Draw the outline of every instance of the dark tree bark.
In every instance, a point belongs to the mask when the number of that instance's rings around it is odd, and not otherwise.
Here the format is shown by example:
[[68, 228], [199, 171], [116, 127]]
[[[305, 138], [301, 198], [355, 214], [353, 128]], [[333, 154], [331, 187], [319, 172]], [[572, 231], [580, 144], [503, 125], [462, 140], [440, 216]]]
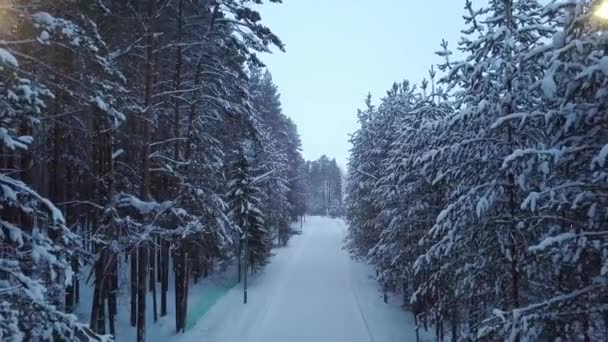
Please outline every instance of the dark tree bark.
[[137, 251], [135, 248], [130, 255], [130, 289], [131, 287], [130, 296], [130, 323], [132, 327], [136, 327], [137, 323], [137, 300], [138, 278]]
[[185, 246], [181, 245], [176, 252], [174, 264], [175, 274], [175, 311], [176, 331], [177, 333], [185, 331], [186, 309], [187, 293], [187, 270], [186, 263], [187, 257], [185, 249]]
[[105, 251], [102, 251], [99, 257], [99, 259], [94, 268], [95, 281], [94, 286], [93, 300], [92, 307], [90, 325], [93, 331], [101, 334], [105, 334], [105, 297], [106, 293], [104, 275], [103, 276], [104, 266], [107, 262], [107, 257]]
[[[183, 12], [184, 0], [179, 0], [178, 4], [177, 33], [177, 43], [174, 79], [174, 89], [177, 93], [181, 90], [182, 84], [182, 71], [183, 57], [181, 44], [183, 39]], [[179, 161], [180, 157], [180, 135], [181, 137], [180, 128], [180, 101], [178, 97], [175, 97], [173, 102], [174, 110], [174, 136], [175, 140], [174, 153], [174, 159]]]
[[138, 266], [138, 278], [137, 301], [137, 342], [145, 342], [146, 334], [146, 306], [147, 284], [148, 276], [147, 272], [148, 268], [148, 258], [147, 247], [141, 245], [138, 249], [138, 256], [137, 260]]
[[118, 279], [118, 254], [111, 262], [110, 272], [107, 278], [108, 282], [108, 314], [109, 326], [110, 334], [115, 336], [116, 333], [115, 328], [115, 319], [117, 312], [117, 301]]
[[162, 283], [162, 265], [161, 267], [162, 261], [162, 257], [163, 253], [162, 251], [163, 245], [160, 236], [157, 240], [158, 250], [156, 254], [157, 280], [158, 283]]
[[150, 284], [152, 295], [152, 301], [153, 317], [155, 323], [158, 320], [157, 301], [156, 285], [155, 276], [155, 272], [156, 268], [153, 266], [155, 259], [155, 252], [156, 248], [151, 246], [150, 251], [151, 255], [150, 256], [150, 265], [151, 263], [150, 272]]
[[169, 242], [163, 240], [161, 243], [161, 309], [160, 316], [162, 317], [167, 315], [167, 297], [168, 285], [169, 263], [169, 248], [170, 250]]
[[242, 260], [241, 262], [242, 256], [242, 239], [240, 239], [239, 242], [237, 254], [237, 282], [239, 283], [241, 282], [242, 264]]

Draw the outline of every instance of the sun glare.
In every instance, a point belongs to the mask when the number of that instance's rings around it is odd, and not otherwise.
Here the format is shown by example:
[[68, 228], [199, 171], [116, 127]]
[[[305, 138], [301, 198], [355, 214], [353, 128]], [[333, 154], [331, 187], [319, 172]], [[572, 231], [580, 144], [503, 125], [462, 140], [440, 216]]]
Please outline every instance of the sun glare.
[[602, 20], [608, 20], [608, 0], [604, 1], [598, 6], [598, 7], [594, 13], [594, 16]]

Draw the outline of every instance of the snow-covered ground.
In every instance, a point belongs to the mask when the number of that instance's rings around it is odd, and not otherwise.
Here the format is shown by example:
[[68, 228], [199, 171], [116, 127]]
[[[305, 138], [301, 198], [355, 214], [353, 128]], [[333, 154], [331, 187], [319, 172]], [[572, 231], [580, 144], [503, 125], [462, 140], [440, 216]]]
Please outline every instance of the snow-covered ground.
[[[193, 325], [193, 321], [201, 316], [211, 303], [208, 302], [214, 300], [232, 287], [236, 280], [236, 267], [232, 265], [223, 270], [221, 265], [216, 265], [215, 271], [206, 278], [201, 278], [197, 284], [190, 278], [188, 302], [188, 317], [187, 328]], [[165, 342], [175, 336], [175, 318], [174, 307], [175, 299], [174, 274], [170, 266], [169, 279], [169, 289], [167, 297], [167, 316], [158, 318], [157, 322], [153, 321], [152, 300], [152, 293], [148, 293], [146, 329], [146, 342]], [[119, 280], [118, 311], [116, 321], [116, 342], [129, 342], [136, 341], [136, 329], [130, 326], [129, 319], [130, 310], [129, 293], [130, 289], [129, 276], [129, 263], [119, 263]], [[76, 308], [76, 315], [84, 322], [89, 321], [93, 292], [93, 287], [89, 285], [81, 286], [81, 302]], [[86, 279], [88, 275], [88, 270], [81, 272], [81, 279]], [[158, 312], [160, 312], [160, 294], [157, 297]], [[160, 284], [157, 284], [157, 291], [160, 291]]]
[[[276, 250], [276, 255], [264, 271], [252, 277], [249, 290], [249, 302], [245, 306], [242, 302], [242, 286], [238, 286], [229, 291], [195, 326], [184, 334], [171, 337], [170, 342], [273, 342], [277, 341], [304, 342], [397, 342], [416, 341], [412, 314], [400, 309], [398, 298], [391, 298], [388, 304], [384, 304], [371, 270], [368, 266], [351, 260], [342, 247], [347, 226], [340, 220], [310, 216], [305, 223], [302, 235], [293, 238], [288, 247]], [[430, 334], [421, 331], [421, 341], [434, 340]]]

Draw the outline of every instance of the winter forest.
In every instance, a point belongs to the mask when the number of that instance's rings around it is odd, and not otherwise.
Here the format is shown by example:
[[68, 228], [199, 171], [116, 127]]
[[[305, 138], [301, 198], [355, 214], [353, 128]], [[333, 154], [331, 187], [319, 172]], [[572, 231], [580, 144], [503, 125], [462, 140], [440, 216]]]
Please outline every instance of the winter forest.
[[608, 329], [608, 0], [463, 0], [461, 39], [438, 42], [439, 65], [432, 65], [424, 82], [396, 81], [382, 98], [365, 97], [363, 109], [349, 114], [358, 118], [358, 129], [351, 134], [348, 166], [327, 155], [307, 162], [298, 126], [283, 107], [280, 91], [261, 55], [286, 52], [284, 42], [262, 21], [263, 7], [281, 4], [282, 0], [0, 0], [0, 341], [162, 341], [160, 331], [169, 330], [175, 341], [275, 342], [284, 341], [424, 341], [607, 341]]
[[[0, 1], [0, 107], [0, 341], [65, 341], [110, 339], [114, 333], [116, 310], [130, 310], [130, 324], [137, 328], [137, 341], [144, 341], [146, 327], [171, 311], [177, 332], [185, 330], [189, 281], [206, 277], [214, 262], [239, 262], [239, 274], [265, 266], [274, 240], [287, 243], [290, 222], [305, 214], [307, 170], [296, 125], [281, 112], [278, 90], [256, 55], [274, 46], [281, 50], [284, 44], [263, 24], [253, 6], [259, 1], [154, 0], [120, 1]], [[117, 308], [118, 287], [128, 288], [129, 307]], [[79, 305], [90, 312], [81, 322], [71, 314]], [[82, 302], [79, 295], [90, 287], [92, 302]], [[174, 288], [174, 302], [167, 301], [168, 288]], [[153, 321], [146, 322], [147, 312], [153, 312]]]
[[410, 306], [420, 325], [434, 325], [438, 339], [496, 341], [608, 341], [608, 163], [608, 34], [598, 11], [608, 14], [608, 4], [597, 1], [553, 1], [548, 4], [533, 0], [495, 0], [482, 7], [466, 0], [465, 29], [457, 46], [443, 42], [438, 53], [446, 62], [430, 70], [428, 80], [417, 86], [406, 81], [394, 84], [377, 106], [368, 97], [366, 107], [358, 112], [360, 128], [352, 137], [352, 154], [348, 165], [346, 214], [350, 226], [348, 247], [354, 255], [370, 259], [384, 287], [402, 294], [406, 305]]

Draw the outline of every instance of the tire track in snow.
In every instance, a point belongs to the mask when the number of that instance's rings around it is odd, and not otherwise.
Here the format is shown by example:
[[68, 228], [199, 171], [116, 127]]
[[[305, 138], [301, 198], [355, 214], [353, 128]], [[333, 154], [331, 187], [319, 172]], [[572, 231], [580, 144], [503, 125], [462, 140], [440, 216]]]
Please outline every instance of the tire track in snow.
[[296, 248], [297, 249], [290, 254], [288, 262], [282, 265], [279, 274], [279, 278], [272, 290], [267, 292], [271, 298], [266, 303], [262, 309], [262, 313], [256, 316], [254, 327], [256, 327], [254, 331], [250, 331], [246, 338], [246, 342], [255, 342], [259, 341], [260, 332], [265, 330], [268, 323], [269, 312], [270, 312], [272, 308], [276, 307], [277, 302], [281, 299], [279, 294], [283, 292], [289, 279], [288, 275], [293, 266], [300, 259], [307, 241], [310, 236], [304, 233], [296, 241], [292, 240], [292, 244], [297, 244]]
[[[369, 323], [363, 312], [361, 302], [354, 286], [353, 285], [353, 274], [352, 265], [353, 261], [347, 254], [347, 258], [348, 280], [348, 284], [356, 306], [358, 312], [368, 336], [370, 342], [375, 342], [375, 339], [370, 327]], [[348, 253], [345, 250], [344, 253]]]

